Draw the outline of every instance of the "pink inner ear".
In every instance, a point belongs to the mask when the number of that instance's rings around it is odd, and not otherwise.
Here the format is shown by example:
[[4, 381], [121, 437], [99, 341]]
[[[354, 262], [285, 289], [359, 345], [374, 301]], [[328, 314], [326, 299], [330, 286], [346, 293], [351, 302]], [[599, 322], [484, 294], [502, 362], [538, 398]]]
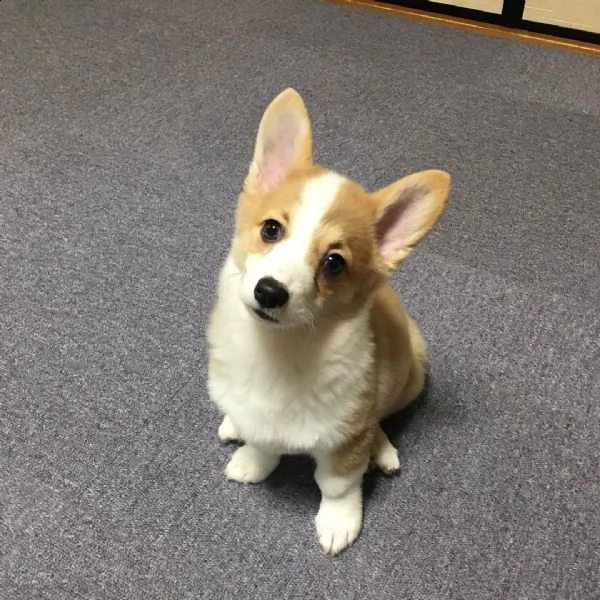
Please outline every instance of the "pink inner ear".
[[297, 143], [301, 129], [299, 120], [292, 114], [286, 114], [281, 116], [273, 132], [263, 142], [262, 156], [258, 165], [258, 182], [262, 190], [266, 191], [281, 182], [289, 172], [297, 156]]
[[410, 246], [413, 236], [418, 232], [423, 211], [423, 201], [426, 196], [426, 190], [419, 187], [413, 187], [402, 191], [400, 195], [386, 210], [376, 225], [376, 234], [381, 253], [386, 258], [391, 256], [396, 252], [404, 247]]

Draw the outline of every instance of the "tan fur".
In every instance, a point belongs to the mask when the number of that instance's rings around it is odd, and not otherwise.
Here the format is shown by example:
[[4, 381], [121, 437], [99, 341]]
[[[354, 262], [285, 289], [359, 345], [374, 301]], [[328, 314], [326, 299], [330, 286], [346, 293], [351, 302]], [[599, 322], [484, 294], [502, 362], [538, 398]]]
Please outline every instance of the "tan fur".
[[320, 262], [328, 249], [333, 245], [336, 253], [343, 255], [348, 267], [347, 271], [338, 277], [329, 278], [319, 271], [317, 278], [317, 288], [319, 293], [330, 300], [329, 313], [335, 315], [356, 311], [366, 300], [369, 295], [383, 279], [378, 253], [374, 250], [374, 225], [377, 207], [368, 197], [365, 191], [356, 183], [350, 181], [341, 187], [337, 198], [325, 216], [320, 230], [316, 236], [311, 249], [311, 260], [316, 272]]
[[[380, 421], [405, 408], [420, 395], [425, 382], [426, 356], [426, 344], [416, 324], [408, 314], [398, 296], [388, 284], [384, 284], [376, 291], [370, 315], [375, 348], [375, 361], [367, 390], [364, 396], [364, 402], [348, 424], [348, 442], [339, 447], [333, 457], [336, 473], [344, 473], [356, 468], [370, 456], [376, 456], [383, 432], [378, 425]], [[371, 445], [365, 448], [362, 442], [365, 438], [371, 440]]]
[[[385, 273], [389, 267], [382, 261], [375, 243], [374, 222], [393, 194], [398, 194], [399, 185], [389, 186], [385, 190], [369, 195], [357, 184], [350, 182], [340, 189], [339, 196], [324, 219], [323, 225], [313, 244], [313, 263], [315, 267], [330, 244], [335, 243], [336, 251], [343, 255], [348, 264], [348, 272], [332, 280], [320, 275], [317, 282], [319, 292], [331, 300], [329, 314], [334, 318], [349, 313], [353, 313], [370, 298], [372, 302], [370, 313], [375, 355], [375, 361], [368, 389], [364, 396], [364, 402], [348, 424], [348, 441], [338, 449], [333, 457], [335, 472], [342, 473], [355, 468], [373, 452], [371, 447], [365, 447], [363, 442], [366, 438], [374, 442], [378, 439], [379, 421], [406, 407], [417, 398], [424, 386], [426, 362], [426, 344], [416, 324], [408, 314], [398, 295], [385, 280]], [[425, 216], [430, 224], [436, 222], [440, 214], [439, 204]], [[435, 181], [438, 177], [436, 172], [426, 172], [425, 179]], [[400, 185], [412, 184], [414, 177], [410, 176]], [[401, 260], [409, 254], [409, 249], [394, 260]], [[423, 227], [415, 237], [424, 235], [428, 232]]]
[[261, 239], [260, 232], [262, 224], [266, 219], [274, 219], [282, 223], [285, 229], [284, 238], [291, 234], [293, 226], [293, 216], [302, 190], [308, 180], [317, 176], [325, 171], [321, 167], [314, 165], [302, 166], [292, 172], [272, 189], [256, 193], [251, 185], [241, 193], [236, 213], [235, 230], [233, 249], [234, 257], [238, 265], [242, 265], [248, 254], [257, 253], [263, 254], [268, 252], [273, 248], [273, 244], [264, 243]]
[[[277, 465], [280, 449], [304, 447], [317, 461], [315, 477], [323, 495], [315, 526], [324, 552], [336, 554], [355, 541], [362, 523], [362, 476], [370, 462], [387, 473], [399, 469], [398, 454], [379, 424], [382, 420], [412, 403], [422, 391], [425, 382], [426, 346], [420, 332], [386, 279], [440, 219], [449, 193], [450, 177], [446, 172], [430, 170], [410, 175], [370, 194], [358, 184], [332, 173], [313, 163], [311, 126], [304, 102], [296, 91], [289, 89], [280, 94], [267, 109], [259, 126], [254, 155], [237, 207], [231, 266], [242, 274], [249, 263], [268, 264], [270, 259], [294, 262], [297, 245], [288, 244], [262, 261], [256, 255], [265, 255], [294, 233], [296, 211], [302, 200], [302, 216], [296, 239], [305, 240], [306, 256], [299, 257], [301, 289], [293, 292], [289, 303], [277, 307], [276, 330], [265, 329], [257, 346], [248, 345], [249, 351], [277, 357], [291, 355], [292, 383], [298, 373], [297, 389], [286, 379], [275, 380], [285, 404], [296, 406], [287, 422], [267, 404], [262, 407], [263, 379], [269, 379], [268, 365], [250, 362], [249, 370], [259, 369], [260, 377], [252, 392], [257, 421], [238, 407], [244, 398], [228, 403], [228, 379], [232, 379], [212, 359], [208, 371], [216, 376], [211, 389], [216, 391], [227, 414], [219, 432], [221, 439], [237, 438], [234, 413], [241, 419], [236, 425], [248, 443], [234, 453], [226, 469], [227, 478], [246, 483], [262, 481]], [[282, 239], [267, 244], [261, 240], [261, 226], [270, 218], [283, 225]], [[334, 252], [345, 258], [345, 269], [332, 275], [323, 268], [327, 255]], [[208, 337], [217, 338], [217, 331], [227, 331], [227, 312], [213, 316]], [[311, 384], [324, 386], [317, 396], [316, 410], [301, 403], [312, 398]], [[333, 354], [329, 365], [321, 366], [320, 346]], [[321, 377], [321, 369], [332, 369], [335, 378]], [[305, 231], [306, 214], [316, 218]], [[238, 357], [238, 367], [244, 367], [245, 353]], [[290, 305], [300, 317], [290, 319]], [[305, 303], [304, 312], [292, 303]], [[320, 193], [328, 204], [319, 206]], [[345, 367], [353, 360], [357, 370]], [[282, 443], [278, 436], [294, 438]], [[310, 328], [303, 318], [310, 316]], [[280, 435], [280, 422], [286, 422]]]
[[368, 426], [349, 437], [347, 441], [339, 447], [333, 452], [331, 457], [332, 471], [335, 475], [346, 475], [354, 472], [368, 461], [374, 443], [377, 430], [377, 426]]

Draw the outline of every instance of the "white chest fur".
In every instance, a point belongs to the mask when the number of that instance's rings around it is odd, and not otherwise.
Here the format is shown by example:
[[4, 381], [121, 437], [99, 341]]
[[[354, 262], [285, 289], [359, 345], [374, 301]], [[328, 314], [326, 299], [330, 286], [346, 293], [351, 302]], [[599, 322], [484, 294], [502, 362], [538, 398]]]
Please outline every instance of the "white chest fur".
[[366, 384], [366, 377], [373, 359], [373, 347], [369, 330], [367, 313], [330, 331], [304, 331], [293, 335], [264, 325], [253, 318], [239, 300], [239, 282], [234, 264], [229, 259], [223, 270], [218, 304], [212, 316], [209, 332], [209, 389], [212, 399], [233, 422], [244, 440], [282, 453], [309, 452], [334, 447], [346, 438], [347, 424], [356, 408]]

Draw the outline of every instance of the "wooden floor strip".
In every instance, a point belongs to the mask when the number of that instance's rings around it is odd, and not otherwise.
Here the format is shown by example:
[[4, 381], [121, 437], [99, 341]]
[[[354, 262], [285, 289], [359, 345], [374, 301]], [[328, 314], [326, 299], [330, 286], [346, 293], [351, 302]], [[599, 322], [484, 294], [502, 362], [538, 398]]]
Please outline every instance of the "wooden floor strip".
[[600, 56], [600, 46], [598, 45], [515, 29], [508, 28], [430, 12], [382, 3], [375, 0], [328, 0], [330, 3], [349, 6], [412, 19], [475, 32], [495, 37], [515, 40], [592, 55]]

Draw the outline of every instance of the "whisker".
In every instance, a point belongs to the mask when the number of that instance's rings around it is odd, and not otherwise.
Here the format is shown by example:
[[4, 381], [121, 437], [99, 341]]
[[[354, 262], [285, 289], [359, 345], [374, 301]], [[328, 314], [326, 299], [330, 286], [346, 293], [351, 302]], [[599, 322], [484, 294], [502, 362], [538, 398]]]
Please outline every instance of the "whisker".
[[303, 317], [303, 327], [306, 326], [308, 333], [312, 334], [313, 337], [316, 333], [316, 329], [314, 320], [314, 316], [309, 306], [305, 302], [304, 307], [305, 311]]

